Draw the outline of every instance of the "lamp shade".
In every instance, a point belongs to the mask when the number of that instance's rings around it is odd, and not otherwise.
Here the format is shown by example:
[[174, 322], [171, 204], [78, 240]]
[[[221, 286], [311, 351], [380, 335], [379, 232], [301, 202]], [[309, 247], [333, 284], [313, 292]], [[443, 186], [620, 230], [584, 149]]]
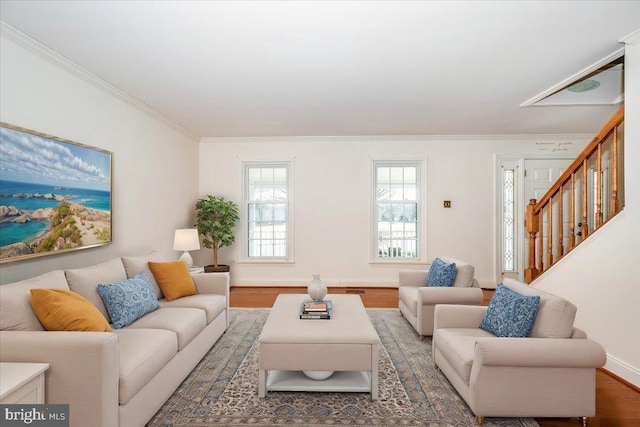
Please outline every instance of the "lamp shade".
[[173, 250], [181, 251], [185, 251], [196, 250], [200, 249], [199, 235], [197, 229], [176, 229], [175, 232], [174, 239]]

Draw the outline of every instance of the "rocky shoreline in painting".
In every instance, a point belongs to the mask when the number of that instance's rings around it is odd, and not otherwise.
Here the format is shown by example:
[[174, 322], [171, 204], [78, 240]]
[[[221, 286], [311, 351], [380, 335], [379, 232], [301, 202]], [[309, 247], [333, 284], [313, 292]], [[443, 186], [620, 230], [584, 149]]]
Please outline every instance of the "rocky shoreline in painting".
[[43, 193], [17, 193], [15, 194], [0, 194], [0, 198], [23, 198], [30, 199], [28, 198], [47, 199], [59, 201], [63, 201], [67, 199], [72, 199], [78, 196], [72, 195], [58, 195], [51, 193], [41, 194]]
[[12, 195], [23, 197], [49, 198], [61, 202], [58, 206], [51, 208], [40, 208], [32, 211], [19, 209], [14, 206], [0, 206], [0, 223], [11, 222], [20, 224], [32, 221], [49, 221], [49, 226], [33, 239], [0, 247], [0, 259], [10, 258], [39, 253], [72, 249], [83, 246], [90, 246], [111, 241], [111, 216], [110, 212], [89, 208], [77, 203], [67, 201], [68, 196], [58, 196], [50, 194], [35, 194]]

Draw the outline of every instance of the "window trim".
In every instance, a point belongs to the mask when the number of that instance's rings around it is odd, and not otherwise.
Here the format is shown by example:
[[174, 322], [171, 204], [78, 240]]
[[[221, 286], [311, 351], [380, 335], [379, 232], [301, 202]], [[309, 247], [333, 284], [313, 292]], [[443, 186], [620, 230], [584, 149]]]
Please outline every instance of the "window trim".
[[[295, 240], [294, 235], [294, 212], [293, 208], [294, 198], [294, 162], [292, 158], [291, 160], [261, 160], [241, 161], [241, 171], [242, 177], [241, 182], [242, 188], [243, 208], [240, 215], [242, 242], [242, 257], [238, 264], [291, 264], [295, 263], [294, 252], [295, 254], [294, 245]], [[250, 257], [248, 240], [249, 236], [248, 219], [248, 206], [249, 202], [248, 193], [248, 171], [250, 167], [285, 167], [287, 170], [287, 222], [286, 255], [283, 257]]]
[[[524, 161], [528, 158], [533, 158], [533, 157], [504, 154], [496, 154], [494, 191], [495, 213], [494, 217], [495, 237], [494, 246], [495, 244], [495, 272], [494, 272], [496, 283], [500, 283], [504, 277], [520, 278], [524, 276], [524, 245], [526, 244], [525, 227], [524, 223], [526, 207], [524, 199]], [[514, 209], [514, 258], [514, 271], [504, 271], [503, 261], [504, 255], [502, 243], [504, 238], [503, 192], [503, 169], [509, 169], [514, 171], [514, 200], [515, 204]], [[520, 208], [525, 205], [525, 209]]]
[[[369, 171], [369, 195], [370, 199], [369, 203], [370, 221], [369, 263], [375, 265], [396, 265], [400, 264], [411, 265], [424, 265], [427, 261], [427, 246], [426, 241], [427, 219], [427, 157], [408, 157], [398, 159], [398, 158], [391, 160], [387, 158], [371, 159]], [[377, 210], [378, 204], [376, 191], [377, 191], [376, 173], [378, 166], [388, 166], [392, 167], [405, 166], [415, 166], [417, 169], [417, 177], [416, 182], [418, 187], [416, 192], [417, 198], [417, 216], [416, 227], [417, 245], [416, 243], [417, 255], [415, 258], [387, 258], [378, 256], [377, 231]]]

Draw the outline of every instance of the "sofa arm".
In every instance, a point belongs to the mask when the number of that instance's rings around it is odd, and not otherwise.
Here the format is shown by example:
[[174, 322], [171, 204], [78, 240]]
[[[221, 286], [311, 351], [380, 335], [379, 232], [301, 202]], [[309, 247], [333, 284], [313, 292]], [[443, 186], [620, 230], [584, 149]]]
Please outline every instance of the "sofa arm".
[[451, 304], [474, 305], [481, 305], [483, 301], [483, 292], [481, 288], [461, 287], [429, 287], [423, 286], [418, 289], [421, 305]]
[[529, 367], [580, 368], [600, 368], [606, 363], [606, 353], [603, 347], [595, 341], [583, 339], [521, 338], [492, 338], [479, 338], [476, 343], [474, 355], [474, 364], [489, 366]]
[[400, 270], [399, 273], [399, 279], [398, 286], [424, 286], [426, 282], [426, 278], [429, 270]]
[[463, 305], [458, 305], [440, 304], [435, 306], [434, 317], [434, 336], [437, 329], [450, 328], [478, 328], [484, 317], [487, 307], [485, 306]]
[[25, 331], [0, 331], [0, 362], [34, 362], [49, 363], [50, 367], [45, 374], [45, 402], [52, 404], [69, 404], [71, 426], [98, 426], [105, 427], [118, 425], [119, 348], [118, 337], [115, 333], [98, 332]]
[[197, 273], [192, 275], [194, 281], [198, 292], [204, 294], [217, 294], [224, 295], [229, 299], [230, 273]]

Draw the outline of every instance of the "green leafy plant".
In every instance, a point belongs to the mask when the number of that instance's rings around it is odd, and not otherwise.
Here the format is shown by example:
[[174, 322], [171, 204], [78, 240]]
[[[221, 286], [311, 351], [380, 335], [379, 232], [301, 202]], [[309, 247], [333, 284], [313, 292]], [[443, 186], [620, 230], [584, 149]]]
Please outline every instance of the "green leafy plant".
[[203, 236], [202, 245], [209, 249], [213, 249], [214, 257], [214, 266], [218, 268], [218, 252], [220, 248], [229, 246], [235, 242], [234, 226], [239, 219], [238, 210], [238, 206], [235, 202], [219, 197], [209, 195], [205, 198], [199, 199], [195, 205], [196, 211], [196, 224], [199, 234]]

